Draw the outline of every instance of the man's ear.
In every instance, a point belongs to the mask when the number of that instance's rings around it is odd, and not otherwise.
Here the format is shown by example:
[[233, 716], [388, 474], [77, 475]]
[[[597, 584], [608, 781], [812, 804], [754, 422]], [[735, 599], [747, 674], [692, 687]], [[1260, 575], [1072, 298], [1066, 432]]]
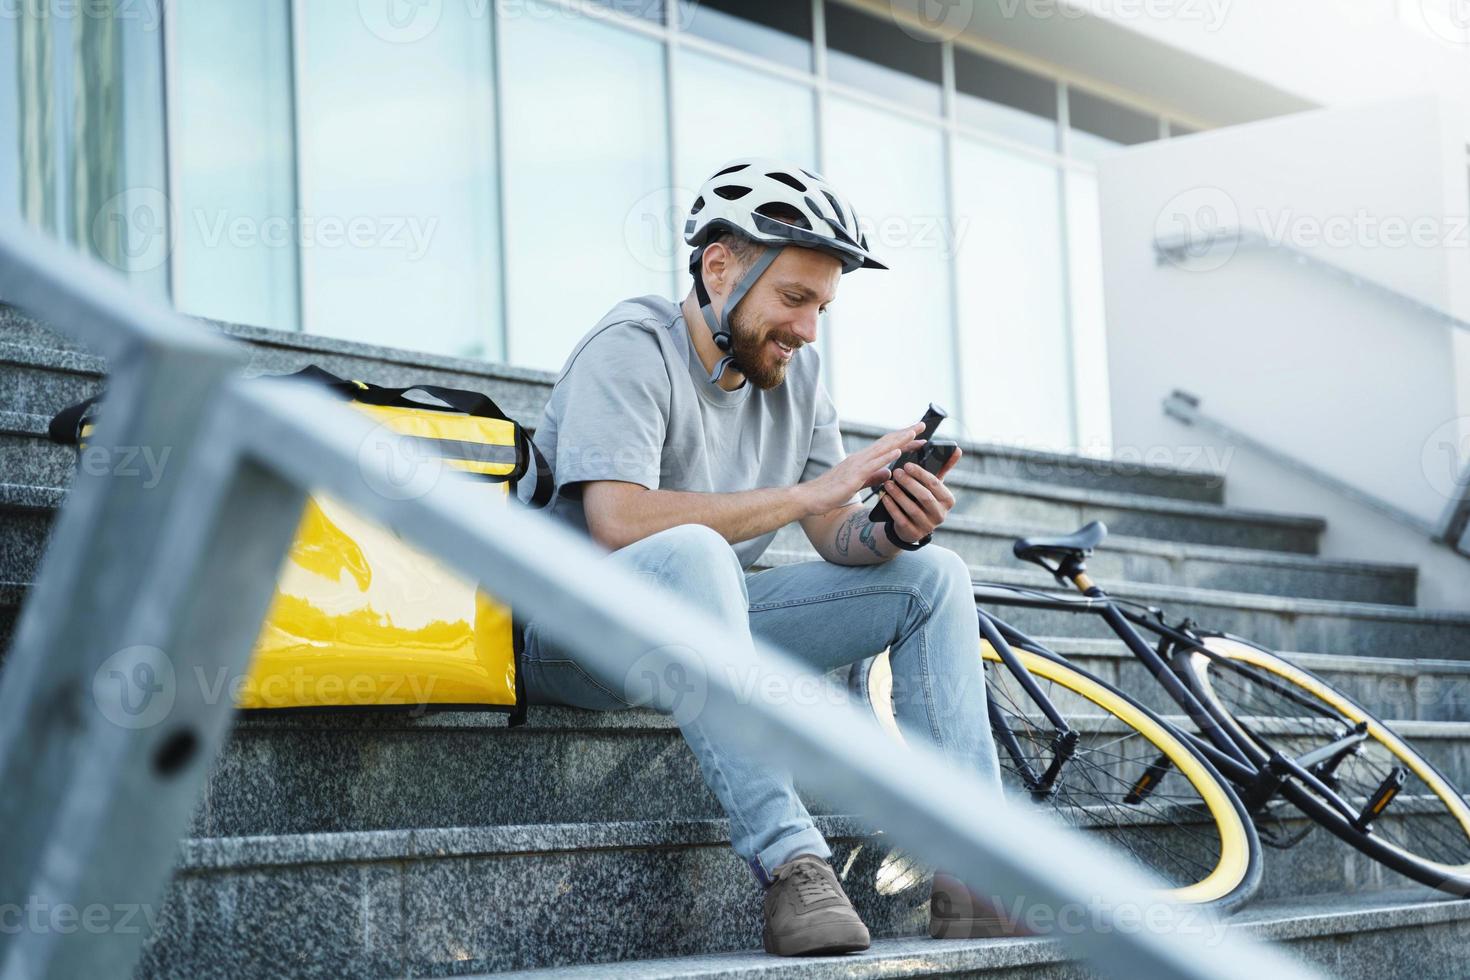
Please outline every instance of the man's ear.
[[705, 288], [713, 296], [717, 295], [722, 298], [728, 294], [732, 284], [731, 279], [736, 270], [735, 255], [723, 242], [714, 242], [707, 246], [702, 259]]

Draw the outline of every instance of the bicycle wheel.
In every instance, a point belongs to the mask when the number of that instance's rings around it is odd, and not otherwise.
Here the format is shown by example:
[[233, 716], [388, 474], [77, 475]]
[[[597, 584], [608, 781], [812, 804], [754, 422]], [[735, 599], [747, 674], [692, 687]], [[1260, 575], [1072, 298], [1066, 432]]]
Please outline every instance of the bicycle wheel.
[[[1360, 814], [1375, 804], [1374, 817], [1366, 827], [1356, 824], [1306, 783], [1291, 779], [1282, 788], [1282, 795], [1300, 810], [1361, 851], [1414, 880], [1459, 895], [1470, 895], [1470, 812], [1463, 795], [1425, 756], [1356, 702], [1320, 678], [1265, 649], [1234, 637], [1210, 636], [1202, 641], [1210, 653], [1194, 651], [1185, 654], [1185, 680], [1202, 700], [1218, 708], [1226, 724], [1267, 751], [1274, 747], [1291, 758], [1347, 735], [1359, 724], [1365, 724], [1367, 736], [1331, 766], [1314, 773]], [[1398, 781], [1403, 785], [1386, 801], [1383, 795]]]
[[[1017, 647], [1014, 652], [1050, 701], [1082, 737], [1074, 755], [1062, 768], [1050, 792], [1039, 796], [1028, 789], [1025, 772], [1044, 772], [1054, 756], [1056, 731], [1011, 675], [989, 643], [981, 639], [981, 654], [986, 663], [988, 697], [1015, 738], [1009, 742], [998, 734], [997, 748], [1006, 796], [1031, 799], [1052, 811], [1064, 824], [1103, 838], [1167, 884], [1160, 898], [1171, 902], [1205, 904], [1223, 912], [1247, 900], [1260, 882], [1260, 846], [1255, 830], [1235, 793], [1210, 764], [1175, 729], [1127, 695], [1051, 653]], [[880, 724], [899, 739], [904, 738], [893, 715], [891, 674], [886, 652], [870, 662], [864, 686]]]

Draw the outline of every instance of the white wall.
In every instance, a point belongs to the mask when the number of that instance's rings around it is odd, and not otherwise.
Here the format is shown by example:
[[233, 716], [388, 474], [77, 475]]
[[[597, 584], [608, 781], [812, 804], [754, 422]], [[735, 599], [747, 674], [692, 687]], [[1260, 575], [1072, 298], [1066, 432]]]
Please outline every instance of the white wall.
[[[1235, 224], [1297, 244], [1302, 250], [1439, 306], [1463, 307], [1470, 267], [1462, 221], [1469, 212], [1463, 111], [1429, 97], [1351, 109], [1320, 110], [1119, 152], [1100, 167], [1114, 446], [1146, 453], [1166, 451], [1178, 465], [1206, 468], [1228, 448], [1213, 445], [1213, 457], [1191, 449], [1209, 441], [1164, 415], [1159, 404], [1176, 387], [1200, 397], [1204, 413], [1431, 522], [1441, 517], [1450, 490], [1448, 477], [1434, 469], [1434, 441], [1467, 410], [1465, 370], [1454, 331], [1380, 295], [1291, 260], [1281, 249], [1246, 249], [1205, 255], [1182, 267], [1156, 264], [1152, 244], [1157, 234]], [[1237, 453], [1226, 467], [1228, 504], [1330, 516], [1323, 553], [1343, 557], [1421, 562], [1465, 573], [1441, 594], [1444, 575], [1426, 583], [1425, 600], [1443, 606], [1470, 604], [1470, 560], [1442, 561], [1431, 545], [1266, 464]], [[1424, 245], [1409, 240], [1417, 222]]]

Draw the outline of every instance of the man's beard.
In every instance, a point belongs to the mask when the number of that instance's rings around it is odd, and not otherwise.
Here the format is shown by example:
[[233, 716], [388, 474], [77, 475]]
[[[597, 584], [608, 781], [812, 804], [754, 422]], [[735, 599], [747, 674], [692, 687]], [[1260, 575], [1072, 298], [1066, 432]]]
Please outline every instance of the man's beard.
[[759, 389], [768, 390], [777, 386], [783, 382], [788, 364], [775, 357], [769, 350], [769, 343], [774, 338], [768, 333], [764, 333], [749, 325], [741, 310], [737, 308], [730, 317], [732, 367], [737, 370]]

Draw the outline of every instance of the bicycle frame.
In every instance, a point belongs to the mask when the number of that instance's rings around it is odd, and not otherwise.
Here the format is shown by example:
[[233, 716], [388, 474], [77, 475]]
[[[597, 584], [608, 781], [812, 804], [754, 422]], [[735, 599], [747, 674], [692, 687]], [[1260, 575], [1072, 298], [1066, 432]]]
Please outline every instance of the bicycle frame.
[[[998, 583], [975, 583], [976, 602], [1100, 616], [1198, 728], [1199, 734], [1171, 726], [1195, 747], [1238, 789], [1249, 812], [1258, 813], [1281, 789], [1289, 776], [1311, 787], [1327, 804], [1355, 822], [1365, 818], [1308, 768], [1341, 755], [1367, 735], [1359, 729], [1294, 759], [1274, 750], [1266, 752], [1252, 740], [1235, 732], [1216, 707], [1202, 702], [1181, 680], [1183, 657], [1197, 652], [1210, 657], [1218, 656], [1202, 644], [1199, 637], [1163, 622], [1162, 610], [1152, 610], [1154, 620], [1123, 609], [1078, 569], [1078, 584], [1084, 598], [1077, 599], [1020, 589]], [[1011, 649], [1012, 644], [1056, 655], [1043, 645], [988, 612], [977, 608], [978, 628], [1028, 695], [1057, 730], [1056, 752], [1045, 776], [1038, 777], [1022, 758], [1015, 737], [993, 706], [990, 719], [999, 744], [1012, 756], [1033, 795], [1044, 794], [1076, 747], [1077, 737]], [[1139, 628], [1159, 635], [1158, 649], [1151, 647]]]

